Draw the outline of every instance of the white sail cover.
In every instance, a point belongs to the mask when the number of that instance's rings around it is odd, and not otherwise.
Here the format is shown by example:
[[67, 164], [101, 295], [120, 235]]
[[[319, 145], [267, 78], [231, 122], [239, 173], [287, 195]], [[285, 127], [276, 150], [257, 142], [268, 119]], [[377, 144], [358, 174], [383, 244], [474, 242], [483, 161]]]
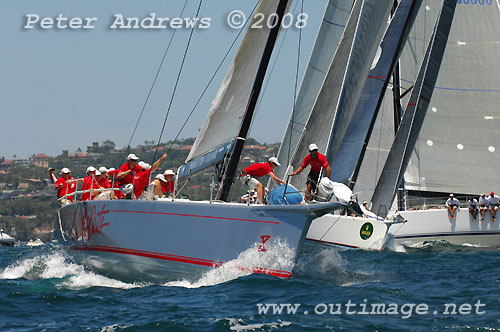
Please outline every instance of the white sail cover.
[[[292, 116], [291, 116], [277, 156], [280, 162], [287, 165], [296, 147], [322, 84], [328, 71], [351, 11], [354, 0], [329, 0], [322, 21], [301, 85], [295, 104]], [[286, 172], [286, 167], [279, 167], [275, 169], [275, 173], [278, 177], [283, 178]]]
[[[500, 60], [500, 3], [496, 0], [458, 0], [455, 15], [441, 68], [431, 102], [413, 154], [405, 176], [406, 188], [412, 190], [451, 193], [476, 194], [499, 190], [494, 185], [500, 163]], [[409, 87], [414, 81], [432, 31], [432, 25], [443, 1], [428, 0], [423, 3], [421, 12], [409, 37], [409, 44], [401, 58], [402, 84]]]
[[[337, 152], [346, 131], [364, 85], [377, 49], [384, 31], [387, 26], [386, 22], [389, 16], [389, 11], [393, 2], [389, 0], [357, 0], [354, 4], [340, 44], [329, 68], [328, 73], [324, 81], [291, 162], [291, 166], [296, 169], [300, 166], [305, 156], [309, 153], [308, 148], [309, 144], [316, 143], [319, 148], [319, 152], [324, 154], [329, 158]], [[297, 187], [303, 187], [302, 179], [298, 177], [293, 177], [292, 184]]]
[[[221, 85], [189, 154], [186, 160], [186, 163], [232, 141], [235, 137], [240, 126], [249, 98], [250, 94], [265, 46], [269, 33], [269, 29], [264, 26], [263, 28], [253, 29], [249, 28], [246, 33], [233, 61]], [[262, 0], [256, 9], [253, 21], [248, 25], [251, 26], [254, 22], [256, 17], [259, 19], [261, 13], [267, 18], [271, 14], [276, 12], [279, 0]], [[287, 11], [291, 3], [289, 2]]]

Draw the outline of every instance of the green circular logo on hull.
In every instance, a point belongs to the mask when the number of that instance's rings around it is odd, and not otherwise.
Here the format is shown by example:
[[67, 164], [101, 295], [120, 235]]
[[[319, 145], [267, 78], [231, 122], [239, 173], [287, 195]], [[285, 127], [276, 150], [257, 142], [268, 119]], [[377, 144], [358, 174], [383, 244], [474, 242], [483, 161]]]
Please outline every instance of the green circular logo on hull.
[[360, 230], [360, 237], [364, 240], [366, 240], [370, 238], [373, 232], [373, 226], [371, 223], [367, 222], [368, 223], [363, 224]]

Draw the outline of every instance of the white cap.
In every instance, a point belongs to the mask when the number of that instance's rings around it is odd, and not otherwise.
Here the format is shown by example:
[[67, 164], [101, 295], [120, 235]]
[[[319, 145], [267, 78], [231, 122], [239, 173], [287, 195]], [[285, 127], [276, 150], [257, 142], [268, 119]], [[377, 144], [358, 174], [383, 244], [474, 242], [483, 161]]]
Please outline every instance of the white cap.
[[367, 201], [365, 200], [364, 199], [363, 204], [367, 204]]
[[310, 152], [316, 150], [318, 150], [318, 148], [316, 144], [313, 143], [309, 145], [309, 150]]
[[167, 170], [162, 174], [166, 176], [167, 175], [175, 175], [175, 173], [170, 169]]
[[67, 168], [62, 168], [61, 173], [61, 174], [65, 174], [70, 173], [70, 170]]
[[151, 168], [151, 165], [147, 163], [142, 162], [144, 163], [140, 166], [144, 169], [147, 170]]
[[136, 164], [142, 168], [144, 168], [145, 162], [144, 161], [140, 161]]
[[108, 172], [113, 171], [115, 171], [115, 168], [112, 167], [108, 169]]
[[134, 154], [129, 154], [127, 158], [127, 160], [136, 160], [136, 161], [140, 159]]
[[277, 165], [278, 166], [280, 166], [280, 163], [279, 163], [277, 158], [275, 157], [270, 157], [268, 160], [268, 162], [271, 162]]
[[155, 178], [160, 180], [164, 182], [167, 182], [163, 174], [157, 174]]
[[99, 168], [99, 171], [101, 174], [109, 172], [107, 171], [109, 170], [105, 167], [103, 166]]
[[96, 170], [95, 175], [95, 176], [99, 176], [102, 175], [100, 171], [98, 170]]
[[96, 171], [95, 167], [91, 166], [89, 166], [86, 171], [87, 173], [90, 172]]

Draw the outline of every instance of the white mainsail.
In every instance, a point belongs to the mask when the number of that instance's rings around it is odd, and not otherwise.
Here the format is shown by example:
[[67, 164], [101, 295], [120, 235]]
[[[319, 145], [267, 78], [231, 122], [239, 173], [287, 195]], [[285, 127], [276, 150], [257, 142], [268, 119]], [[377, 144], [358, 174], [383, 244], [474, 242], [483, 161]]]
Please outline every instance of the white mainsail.
[[431, 101], [435, 85], [442, 61], [446, 46], [455, 10], [456, 4], [456, 0], [444, 0], [442, 8], [439, 14], [433, 34], [429, 44], [403, 118], [398, 130], [383, 170], [376, 187], [372, 200], [372, 210], [379, 216], [386, 217], [390, 209], [407, 166]]
[[[230, 144], [234, 140], [241, 123], [265, 46], [270, 29], [264, 26], [258, 29], [248, 28], [242, 42], [214, 100], [190, 152], [186, 160], [187, 163], [196, 159], [201, 159], [194, 165], [200, 169], [206, 164], [207, 168], [216, 158], [228, 151]], [[250, 26], [263, 15], [267, 17], [276, 12], [279, 0], [266, 0], [260, 2], [256, 9]], [[211, 152], [218, 152], [219, 148], [221, 153], [210, 155], [206, 158], [204, 156]], [[179, 172], [186, 176], [187, 170], [183, 169]], [[287, 6], [288, 11], [291, 2]]]
[[[498, 59], [500, 52], [500, 6], [497, 0], [458, 1], [455, 16], [443, 61], [429, 109], [405, 176], [406, 188], [412, 190], [451, 193], [478, 194], [496, 189], [491, 181], [497, 173], [496, 169], [500, 162], [499, 126], [500, 116], [500, 63]], [[427, 8], [418, 18], [411, 36], [411, 44], [402, 56], [401, 75], [404, 85], [410, 86], [413, 82], [428, 41], [432, 32], [429, 23], [437, 14], [442, 1], [427, 0], [423, 7]]]

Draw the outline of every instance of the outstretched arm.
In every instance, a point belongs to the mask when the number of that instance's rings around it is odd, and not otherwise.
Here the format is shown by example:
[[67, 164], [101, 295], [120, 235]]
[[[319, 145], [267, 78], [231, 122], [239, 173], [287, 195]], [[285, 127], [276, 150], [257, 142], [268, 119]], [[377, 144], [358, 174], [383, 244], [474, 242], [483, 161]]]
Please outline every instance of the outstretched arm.
[[151, 168], [151, 172], [155, 172], [163, 160], [167, 157], [167, 153], [163, 154], [160, 158], [160, 159], [153, 163], [152, 167]]
[[266, 175], [268, 175], [278, 184], [285, 184], [286, 182], [277, 177], [273, 172], [270, 172]]
[[304, 169], [302, 166], [302, 165], [294, 172], [290, 173], [290, 176], [293, 176], [298, 174], [302, 172]]

